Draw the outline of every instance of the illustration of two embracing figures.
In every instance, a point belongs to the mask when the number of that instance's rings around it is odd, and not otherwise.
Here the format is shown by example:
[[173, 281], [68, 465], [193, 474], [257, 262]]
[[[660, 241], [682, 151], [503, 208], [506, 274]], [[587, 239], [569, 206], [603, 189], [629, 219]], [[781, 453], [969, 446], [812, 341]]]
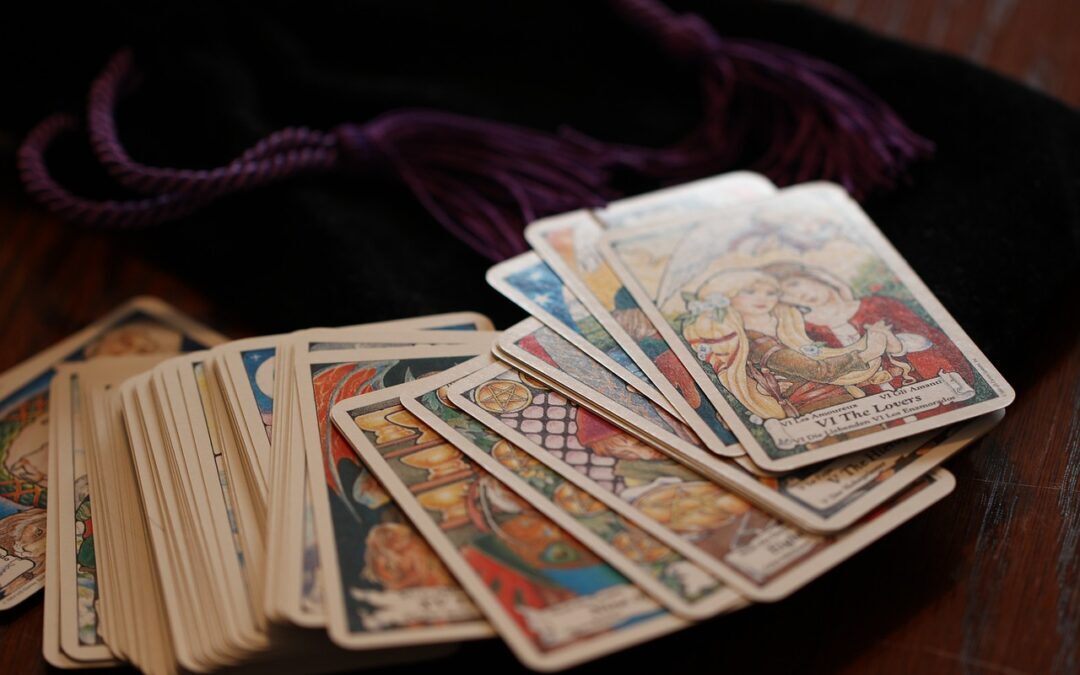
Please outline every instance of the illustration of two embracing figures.
[[683, 335], [701, 360], [709, 364], [723, 384], [753, 414], [763, 418], [794, 417], [937, 376], [942, 371], [958, 373], [967, 383], [973, 379], [969, 363], [944, 333], [903, 302], [880, 292], [880, 284], [870, 286], [868, 293], [859, 298], [848, 284], [824, 269], [796, 262], [776, 262], [757, 268], [719, 272], [704, 282], [693, 298], [687, 298], [688, 315], [681, 321]]

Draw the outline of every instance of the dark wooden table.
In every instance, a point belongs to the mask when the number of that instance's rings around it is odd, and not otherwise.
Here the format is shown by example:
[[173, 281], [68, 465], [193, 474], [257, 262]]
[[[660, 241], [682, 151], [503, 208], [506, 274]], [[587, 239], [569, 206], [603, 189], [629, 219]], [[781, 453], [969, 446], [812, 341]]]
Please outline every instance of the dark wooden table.
[[1068, 0], [791, 0], [796, 4], [809, 5], [889, 36], [962, 57], [1048, 93], [1073, 106], [1080, 106], [1080, 80], [1075, 70], [1080, 60], [1080, 40], [1075, 39], [1080, 22], [1080, 3]]
[[[681, 669], [710, 672], [999, 673], [1080, 673], [1080, 344], [1073, 324], [1066, 326], [1065, 348], [1045, 355], [1049, 362], [1037, 381], [1024, 390], [999, 427], [946, 465], [958, 478], [957, 490], [943, 502], [783, 603], [758, 607], [707, 623], [606, 661], [600, 668], [636, 670], [641, 663], [664, 661], [674, 673]], [[133, 294], [154, 294], [233, 336], [251, 329], [216, 313], [208, 298], [132, 253], [117, 239], [67, 228], [17, 196], [0, 200], [0, 370], [10, 367], [110, 310]], [[1080, 3], [916, 2], [905, 12], [883, 10], [880, 3], [811, 1], [903, 37], [962, 51], [965, 39], [983, 40], [966, 53], [1006, 72], [1016, 73], [1075, 104], [1080, 98], [1080, 77], [1059, 64], [1080, 45], [1073, 36]], [[48, 669], [40, 654], [43, 611], [40, 596], [0, 616], [0, 675], [31, 675]], [[502, 655], [496, 660], [472, 661], [488, 666], [512, 662]], [[1027, 30], [1010, 20], [1026, 17]], [[466, 653], [491, 654], [471, 647]], [[702, 654], [701, 644], [716, 646]]]

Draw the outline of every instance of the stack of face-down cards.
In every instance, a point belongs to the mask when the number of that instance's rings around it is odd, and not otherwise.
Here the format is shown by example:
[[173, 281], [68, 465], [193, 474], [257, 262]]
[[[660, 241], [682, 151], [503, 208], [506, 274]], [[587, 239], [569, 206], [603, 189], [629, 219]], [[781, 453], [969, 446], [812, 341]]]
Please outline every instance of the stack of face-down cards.
[[[500, 334], [479, 314], [461, 313], [227, 341], [156, 302], [138, 301], [2, 379], [5, 456], [0, 535], [4, 599], [24, 597], [46, 576], [45, 655], [60, 668], [132, 663], [147, 673], [230, 670], [312, 672], [365, 668], [440, 657], [462, 642], [500, 637], [524, 665], [543, 672], [567, 668], [757, 602], [777, 602], [945, 497], [955, 482], [940, 463], [994, 426], [1014, 393], [858, 207], [835, 185], [811, 184], [778, 191], [762, 177], [740, 172], [536, 222], [525, 232], [535, 251], [492, 268], [490, 283], [532, 315]], [[54, 489], [43, 528], [47, 477]]]

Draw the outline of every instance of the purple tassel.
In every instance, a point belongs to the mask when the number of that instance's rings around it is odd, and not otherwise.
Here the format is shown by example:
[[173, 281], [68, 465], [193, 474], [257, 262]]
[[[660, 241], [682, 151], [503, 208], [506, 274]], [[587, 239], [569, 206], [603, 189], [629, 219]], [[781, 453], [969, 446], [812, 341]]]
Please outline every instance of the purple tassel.
[[[290, 127], [270, 135], [224, 166], [207, 170], [180, 170], [147, 166], [134, 161], [119, 142], [114, 109], [122, 92], [133, 87], [133, 54], [124, 50], [114, 57], [92, 85], [88, 103], [87, 128], [93, 152], [111, 177], [123, 186], [147, 197], [125, 201], [91, 201], [72, 194], [51, 178], [43, 157], [54, 138], [80, 127], [75, 117], [55, 114], [30, 131], [18, 153], [19, 171], [28, 193], [60, 217], [86, 225], [113, 228], [135, 227], [169, 221], [194, 211], [224, 195], [273, 183], [294, 175], [346, 168], [390, 173], [402, 181], [440, 224], [483, 256], [497, 261], [524, 250], [523, 225], [539, 217], [583, 207], [599, 207], [618, 194], [611, 187], [615, 171], [628, 169], [669, 184], [735, 168], [757, 133], [770, 132], [768, 147], [752, 166], [782, 185], [818, 178], [837, 181], [858, 197], [877, 187], [891, 187], [911, 162], [930, 151], [932, 145], [906, 128], [892, 110], [847, 73], [829, 64], [777, 45], [720, 38], [699, 16], [678, 15], [654, 0], [611, 0], [616, 9], [632, 23], [651, 34], [673, 57], [700, 65], [706, 110], [702, 123], [681, 142], [669, 148], [653, 149], [601, 143], [568, 129], [555, 134], [435, 111], [405, 110], [389, 112], [362, 125], [345, 124], [329, 132]], [[771, 121], [771, 129], [761, 130], [758, 119]]]
[[405, 110], [388, 113], [362, 126], [344, 124], [336, 130], [344, 160], [365, 168], [380, 163], [388, 165], [432, 215], [453, 234], [490, 259], [501, 260], [527, 249], [521, 233], [523, 225], [542, 216], [585, 207], [600, 207], [617, 194], [611, 190], [612, 170], [635, 163], [634, 153], [614, 147], [503, 124], [434, 111]]
[[911, 162], [932, 152], [933, 144], [909, 130], [891, 109], [849, 73], [831, 64], [779, 45], [749, 40], [721, 38], [702, 17], [692, 14], [679, 15], [656, 0], [617, 0], [612, 6], [630, 23], [652, 36], [671, 57], [700, 67], [704, 107], [701, 124], [680, 144], [658, 153], [651, 173], [665, 182], [677, 182], [734, 168], [755, 134], [768, 133], [768, 143], [764, 153], [749, 166], [783, 186], [818, 178], [839, 183], [859, 199], [876, 188], [892, 188]]

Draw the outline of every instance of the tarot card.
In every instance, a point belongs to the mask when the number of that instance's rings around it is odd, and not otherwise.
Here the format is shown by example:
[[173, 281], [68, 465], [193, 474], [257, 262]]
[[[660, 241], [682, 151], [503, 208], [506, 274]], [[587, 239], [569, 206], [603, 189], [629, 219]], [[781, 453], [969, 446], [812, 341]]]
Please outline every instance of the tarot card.
[[0, 376], [0, 611], [14, 606], [40, 589], [44, 582], [47, 490], [48, 387], [58, 363], [126, 354], [178, 352], [220, 341], [220, 336], [197, 324], [162, 302], [152, 298], [138, 298], [122, 306], [106, 317]]
[[53, 503], [59, 512], [58, 523], [61, 541], [74, 543], [65, 545], [59, 561], [61, 597], [61, 645], [67, 654], [89, 656], [110, 652], [146, 668], [149, 661], [144, 652], [168, 652], [139, 609], [156, 606], [146, 598], [154, 593], [141, 583], [146, 579], [136, 563], [145, 540], [140, 519], [118, 509], [118, 504], [131, 496], [118, 494], [117, 483], [123, 468], [108, 461], [120, 445], [105, 398], [110, 389], [129, 377], [151, 370], [168, 355], [99, 358], [89, 362], [61, 365], [53, 381], [52, 398], [55, 414], [71, 418], [76, 425], [66, 432], [62, 424], [57, 434], [58, 471]]
[[51, 454], [56, 454], [53, 499], [57, 512], [58, 542], [64, 542], [57, 557], [58, 573], [56, 588], [59, 594], [59, 635], [61, 648], [67, 656], [82, 663], [115, 664], [115, 658], [99, 631], [100, 601], [97, 562], [97, 550], [91, 506], [92, 487], [87, 449], [93, 436], [89, 433], [89, 412], [83, 399], [81, 381], [84, 376], [94, 381], [117, 381], [151, 368], [164, 357], [105, 357], [91, 362], [59, 365], [50, 384]]
[[[692, 561], [720, 577], [740, 593], [754, 600], [774, 601], [798, 589], [839, 561], [829, 549], [844, 541], [842, 560], [869, 541], [855, 534], [864, 531], [860, 524], [832, 538], [815, 535], [783, 522], [691, 469], [659, 452], [633, 436], [514, 369], [496, 364], [449, 386], [447, 396], [452, 403]], [[883, 515], [889, 525], [873, 538], [899, 524], [951, 490], [951, 481], [938, 481], [931, 491], [909, 487]], [[931, 485], [929, 479], [916, 485]]]
[[485, 346], [444, 345], [431, 347], [323, 351], [295, 354], [295, 381], [313, 510], [313, 520], [325, 591], [328, 633], [337, 644], [353, 650], [472, 639], [489, 636], [491, 632], [474, 605], [416, 531], [404, 519], [397, 504], [381, 489], [329, 418], [332, 405], [351, 396], [398, 385], [457, 366], [486, 351]]
[[658, 438], [667, 443], [689, 444], [696, 448], [701, 448], [701, 441], [694, 431], [605, 369], [578, 348], [546, 326], [533, 319], [526, 319], [505, 332], [499, 340], [496, 355], [527, 371], [557, 389], [571, 391], [578, 400], [592, 399], [585, 404], [617, 425], [624, 426], [637, 433], [646, 433], [645, 439]]
[[[255, 554], [261, 561], [266, 551], [267, 506], [255, 475], [260, 470], [249, 463], [249, 457], [255, 453], [248, 449], [253, 446], [242, 419], [237, 416], [239, 398], [220, 351], [210, 350], [207, 361], [209, 380], [213, 384], [209, 388], [211, 404], [217, 422], [214, 428], [217, 436], [216, 446], [221, 448], [227, 474], [236, 494], [238, 518], [246, 524], [241, 533], [247, 541], [245, 549], [262, 552]], [[262, 562], [250, 566], [251, 574], [261, 578], [264, 566]], [[256, 586], [262, 587], [261, 580]]]
[[100, 381], [84, 367], [80, 377], [80, 398], [88, 412], [87, 459], [95, 512], [100, 516], [94, 529], [95, 550], [100, 598], [99, 629], [113, 652], [148, 673], [164, 673], [174, 670], [175, 654], [165, 610], [160, 580], [156, 573], [146, 516], [142, 506], [130, 442], [125, 428], [121, 390], [105, 381]]
[[842, 530], [993, 427], [1003, 415], [990, 414], [942, 430], [938, 433], [925, 432], [841, 457], [822, 466], [808, 467], [792, 473], [758, 477], [735, 462], [711, 455], [664, 413], [597, 364], [535, 320], [526, 320], [506, 331], [499, 343], [508, 359], [553, 388], [643, 440], [763, 508], [812, 532], [827, 533]]
[[623, 286], [609, 266], [595, 251], [594, 243], [603, 231], [589, 215], [575, 213], [543, 220], [530, 225], [526, 233], [534, 248], [559, 275], [567, 286], [665, 397], [707, 447], [717, 454], [728, 456], [743, 454], [743, 450], [700, 388]]
[[656, 389], [641, 370], [588, 310], [564, 284], [551, 268], [534, 253], [529, 252], [499, 263], [488, 270], [487, 279], [491, 286], [567, 339], [583, 351], [662, 407], [677, 415], [670, 404]]
[[[289, 495], [285, 504], [303, 503], [303, 510], [285, 508], [279, 539], [277, 530], [271, 531], [269, 547], [281, 553], [272, 559], [285, 570], [300, 570], [298, 577], [287, 571], [278, 598], [285, 600], [280, 613], [298, 625], [319, 626], [325, 624], [322, 588], [322, 561], [314, 519], [314, 504], [309, 485], [308, 463], [304, 452], [293, 452], [286, 457], [290, 467], [279, 472], [279, 494]], [[405, 333], [411, 329], [391, 330], [397, 325], [394, 321], [378, 325], [374, 331], [370, 325], [340, 329], [315, 329], [292, 334], [278, 347], [290, 377], [289, 381], [280, 383], [291, 403], [284, 409], [292, 412], [285, 418], [289, 428], [279, 430], [272, 427], [271, 434], [281, 433], [281, 439], [274, 441], [275, 446], [286, 448], [303, 448], [304, 441], [299, 419], [299, 402], [294, 400], [296, 388], [291, 366], [294, 357], [309, 353], [325, 353], [325, 346], [338, 342], [382, 344], [420, 339], [429, 344], [447, 343], [448, 353], [473, 355], [487, 350], [494, 334], [489, 332], [483, 336], [468, 332], [473, 325], [483, 325], [476, 315], [449, 315], [403, 320], [402, 325], [427, 327], [422, 331]], [[268, 598], [268, 610], [272, 615], [276, 600], [272, 593]], [[471, 345], [454, 351], [457, 342]], [[268, 578], [278, 573], [273, 569], [268, 572]], [[270, 398], [268, 407], [272, 415], [273, 406]], [[266, 379], [274, 380], [272, 369]]]
[[245, 454], [245, 464], [252, 468], [251, 477], [262, 502], [266, 503], [270, 470], [271, 434], [273, 419], [274, 367], [277, 348], [283, 336], [267, 336], [234, 341], [215, 350], [215, 355], [224, 366], [224, 370], [231, 385], [229, 403], [237, 431], [245, 440], [242, 450]]
[[727, 206], [741, 200], [756, 199], [776, 193], [769, 180], [755, 174], [733, 173], [617, 202], [593, 216], [590, 212], [580, 211], [534, 221], [526, 229], [526, 238], [534, 249], [657, 388], [709, 449], [723, 456], [735, 456], [743, 453], [734, 436], [722, 421], [718, 413], [684, 366], [671, 351], [662, 337], [597, 250], [596, 243], [603, 232], [602, 223], [614, 229]]
[[150, 438], [151, 460], [164, 494], [172, 527], [170, 531], [171, 543], [178, 554], [184, 580], [190, 589], [198, 589], [185, 598], [198, 640], [196, 647], [203, 650], [208, 660], [215, 663], [233, 656], [225, 626], [228, 622], [223, 609], [217, 601], [225, 591], [222, 578], [217, 571], [209, 533], [200, 525], [204, 519], [196, 505], [205, 500], [205, 487], [185, 453], [173, 410], [174, 402], [169, 396], [160, 366], [151, 372], [148, 388], [152, 411], [160, 436]]
[[725, 207], [737, 202], [759, 198], [775, 192], [777, 187], [767, 178], [754, 172], [736, 171], [686, 183], [614, 201], [604, 208], [594, 210], [590, 213], [608, 230], [623, 229], [678, 218], [682, 216]]
[[[133, 562], [133, 555], [121, 546], [128, 542], [122, 537], [116, 538], [117, 523], [124, 523], [122, 516], [115, 516], [124, 497], [118, 493], [119, 471], [113, 465], [111, 454], [120, 446], [127, 453], [127, 446], [111, 438], [111, 419], [102, 416], [107, 409], [105, 402], [111, 386], [108, 382], [99, 383], [90, 369], [83, 367], [77, 377], [79, 406], [84, 412], [83, 450], [89, 494], [93, 496], [93, 509], [90, 520], [94, 562], [92, 576], [88, 564], [77, 572], [86, 580], [93, 579], [96, 599], [92, 605], [80, 607], [83, 616], [76, 622], [83, 625], [96, 623], [96, 634], [118, 658], [128, 661], [137, 661], [132, 652], [134, 629], [130, 622], [131, 610], [126, 592], [130, 585], [116, 583], [120, 579], [131, 579], [134, 585], [134, 575], [125, 571]], [[76, 584], [62, 583], [59, 579], [70, 579], [66, 571], [53, 585], [58, 593], [64, 585], [70, 590]], [[60, 496], [56, 501], [57, 535], [60, 536]], [[75, 513], [73, 507], [64, 508], [65, 520]], [[75, 550], [84, 550], [85, 535]], [[151, 358], [145, 369], [151, 368], [157, 361]], [[59, 558], [55, 564], [58, 576], [61, 564]], [[63, 452], [55, 439], [57, 449], [56, 456]], [[52, 399], [59, 402], [62, 395], [56, 394]], [[53, 379], [54, 388], [62, 378]], [[93, 610], [92, 618], [87, 611], [91, 606]], [[60, 468], [55, 475], [60, 476]]]
[[266, 603], [268, 614], [272, 619], [289, 621], [298, 626], [312, 628], [325, 626], [322, 560], [315, 540], [313, 503], [309, 489], [308, 469], [299, 419], [300, 411], [293, 365], [295, 346], [286, 340], [278, 349], [276, 358], [274, 406], [276, 421], [272, 428], [273, 437], [270, 534], [270, 561], [275, 563], [268, 573]]
[[[60, 622], [59, 575], [59, 529], [57, 523], [58, 509], [47, 509], [46, 526], [46, 537], [47, 541], [44, 595], [44, 619], [42, 629], [42, 655], [49, 664], [60, 669], [72, 669], [79, 668], [81, 664], [65, 655], [60, 648], [59, 626]], [[56, 452], [48, 452], [48, 476], [57, 476]], [[50, 424], [50, 436], [48, 442], [50, 447], [58, 447], [54, 438], [55, 426]]]
[[[213, 661], [198, 645], [205, 642], [205, 637], [197, 630], [201, 617], [197, 618], [190, 602], [198, 591], [193, 585], [187, 565], [176, 544], [180, 540], [175, 531], [179, 525], [176, 520], [179, 510], [172, 499], [166, 499], [167, 490], [163, 486], [152, 460], [153, 455], [160, 453], [161, 436], [149, 389], [150, 377], [148, 372], [125, 381], [120, 388], [124, 411], [123, 416], [130, 444], [132, 463], [150, 545], [151, 555], [160, 589], [168, 626], [177, 661], [184, 668], [197, 671], [213, 668]], [[152, 442], [156, 449], [149, 448]]]
[[[303, 575], [303, 558], [302, 541], [294, 536], [287, 547], [288, 534], [285, 521], [287, 512], [306, 506], [286, 493], [285, 453], [289, 439], [286, 430], [292, 410], [292, 393], [295, 388], [291, 372], [291, 348], [282, 341], [274, 344], [271, 351], [274, 361], [264, 371], [268, 376], [262, 385], [269, 385], [264, 391], [275, 416], [265, 428], [265, 432], [270, 438], [270, 448], [267, 452], [268, 457], [267, 494], [266, 565], [263, 604], [269, 620], [276, 623], [291, 621], [299, 626], [305, 624], [294, 616], [299, 612], [299, 602], [295, 599], [299, 596]], [[241, 388], [242, 382], [237, 382], [237, 387]], [[293, 450], [291, 454], [300, 454]]]
[[523, 499], [527, 501], [669, 610], [687, 619], [702, 619], [743, 606], [745, 601], [715, 578], [610, 509], [485, 426], [449, 404], [444, 394], [445, 386], [454, 380], [441, 374], [417, 384], [401, 394], [401, 403], [414, 415]]
[[[161, 447], [153, 459], [167, 499], [176, 509], [169, 512], [178, 524], [179, 539], [173, 542], [179, 552], [191, 585], [203, 591], [188, 598], [194, 615], [199, 621], [200, 646], [214, 663], [233, 663], [245, 658], [249, 652], [236, 630], [250, 627], [242, 626], [234, 611], [233, 597], [223, 565], [225, 558], [214, 532], [215, 519], [212, 514], [209, 489], [214, 487], [200, 468], [191, 435], [187, 409], [176, 383], [176, 359], [156, 367], [150, 377], [150, 388], [161, 434]], [[155, 440], [151, 438], [151, 447], [156, 448]]]
[[212, 576], [220, 579], [221, 593], [214, 597], [224, 613], [224, 629], [231, 646], [248, 653], [264, 651], [269, 645], [264, 632], [265, 622], [257, 613], [245, 569], [245, 547], [240, 531], [236, 495], [226, 468], [223, 447], [215, 444], [219, 438], [216, 428], [217, 420], [212, 409], [211, 380], [207, 361], [209, 354], [205, 351], [170, 360], [162, 374], [180, 437], [181, 448], [197, 486], [193, 493], [193, 506], [198, 515], [199, 528], [206, 534]]
[[[265, 507], [260, 504], [248, 478], [240, 448], [241, 440], [237, 437], [225, 399], [223, 384], [227, 379], [222, 376], [217, 362], [213, 360], [212, 354], [207, 354], [207, 360], [203, 362], [201, 373], [193, 369], [198, 391], [198, 403], [203, 409], [215, 465], [220, 468], [222, 485], [228, 493], [227, 509], [246, 590], [253, 614], [262, 622], [266, 620], [261, 601], [264, 581], [263, 571], [265, 563]], [[191, 416], [198, 420], [197, 409]]]
[[600, 560], [571, 535], [504, 486], [495, 478], [401, 406], [399, 393], [385, 391], [352, 398], [334, 408], [334, 422], [348, 438], [368, 467], [475, 601], [518, 658], [531, 668], [547, 671], [568, 667], [684, 627], [686, 623], [668, 613], [614, 568]]
[[[249, 442], [245, 444], [253, 453], [248, 462], [260, 468], [256, 477], [262, 499], [266, 496], [273, 411], [274, 367], [276, 345], [288, 336], [267, 336], [232, 342], [220, 350], [220, 357], [230, 378], [230, 391], [235, 392], [235, 398], [230, 398], [233, 415], [241, 432]], [[339, 329], [319, 329], [307, 332], [319, 343], [307, 346], [305, 350], [335, 348], [343, 339], [343, 335], [354, 331], [385, 332], [381, 339], [392, 344], [414, 344], [421, 334], [402, 335], [407, 331], [449, 334], [448, 341], [455, 341], [454, 332], [492, 331], [492, 324], [488, 318], [473, 312], [455, 313], [384, 322]], [[434, 342], [441, 338], [429, 336], [422, 336]], [[360, 344], [357, 339], [349, 338], [355, 346]]]
[[[49, 463], [54, 472], [49, 474], [52, 484], [52, 501], [55, 512], [57, 553], [54, 562], [57, 567], [53, 590], [57, 592], [58, 614], [57, 619], [59, 645], [65, 656], [78, 662], [106, 665], [114, 664], [116, 659], [97, 631], [96, 572], [93, 554], [92, 525], [90, 535], [73, 525], [88, 525], [89, 517], [88, 509], [79, 509], [89, 492], [84, 459], [83, 426], [82, 412], [78, 395], [77, 376], [61, 363], [50, 383], [49, 391], [50, 411]], [[79, 560], [84, 563], [80, 575], [75, 570]], [[75, 454], [79, 454], [79, 467], [75, 466]], [[79, 481], [74, 479], [73, 473], [80, 473]], [[64, 527], [63, 520], [70, 520], [69, 527]], [[69, 542], [75, 540], [74, 548]]]
[[731, 428], [754, 462], [766, 470], [790, 470], [1001, 409], [1013, 400], [1015, 393], [858, 206], [836, 185], [812, 184], [784, 190], [775, 197], [675, 223], [604, 234], [599, 249]]
[[[164, 608], [179, 660], [200, 664], [200, 668], [213, 668], [237, 663], [247, 652], [236, 644], [229, 610], [224, 604], [224, 585], [213, 538], [202, 524], [210, 520], [205, 510], [206, 486], [185, 449], [191, 447], [177, 421], [178, 414], [187, 414], [184, 406], [172, 393], [167, 378], [171, 364], [166, 363], [149, 373], [129, 379], [120, 387], [124, 397], [124, 416], [131, 429], [142, 428], [142, 442], [132, 442], [132, 454], [138, 477], [140, 504], [146, 512], [151, 545], [164, 597]], [[131, 407], [130, 395], [134, 396], [135, 407]]]

